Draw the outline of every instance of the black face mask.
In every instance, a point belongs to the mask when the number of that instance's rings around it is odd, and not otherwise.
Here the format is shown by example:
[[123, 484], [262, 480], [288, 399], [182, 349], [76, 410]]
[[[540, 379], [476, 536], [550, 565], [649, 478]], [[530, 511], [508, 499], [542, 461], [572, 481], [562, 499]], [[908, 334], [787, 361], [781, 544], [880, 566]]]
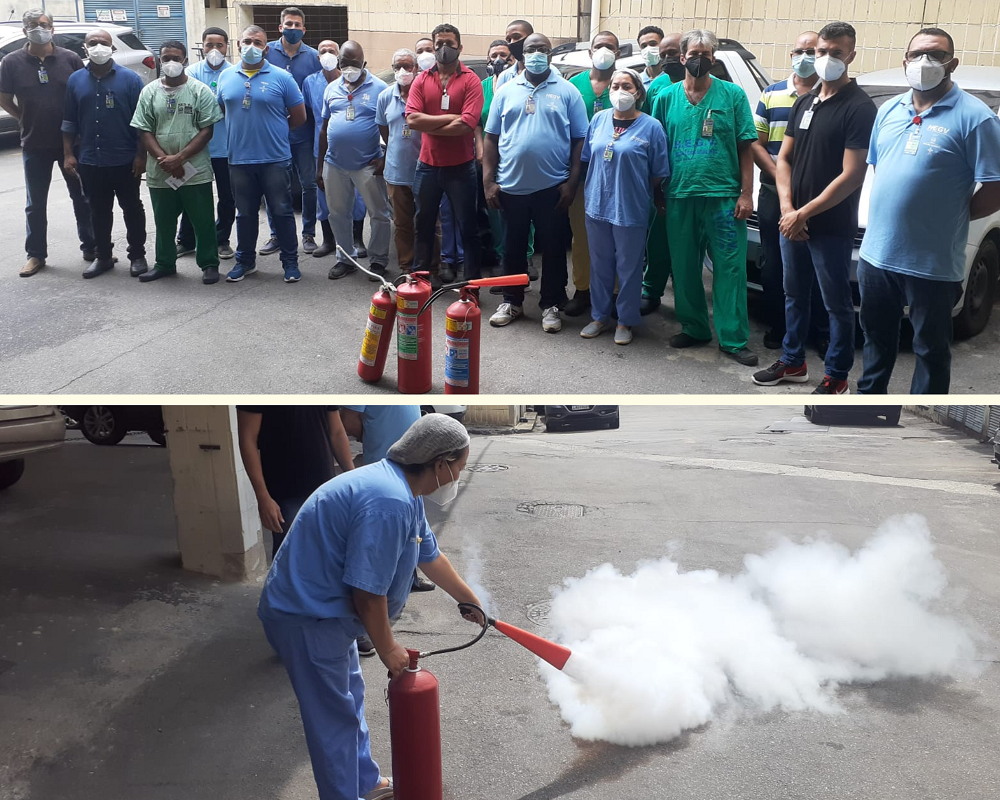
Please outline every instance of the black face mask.
[[498, 75], [509, 66], [506, 60], [502, 58], [498, 58], [488, 64], [486, 69], [489, 76], [494, 76]]
[[683, 79], [686, 70], [683, 64], [681, 64], [679, 57], [671, 57], [663, 60], [662, 65], [662, 71], [668, 75], [672, 82], [677, 82]]
[[522, 39], [517, 41], [509, 43], [509, 51], [516, 61], [523, 61], [524, 39]]
[[702, 56], [696, 56], [688, 58], [684, 66], [689, 74], [696, 79], [701, 77], [709, 73], [713, 63], [708, 59]]
[[458, 59], [459, 53], [458, 49], [447, 45], [442, 45], [441, 47], [435, 50], [435, 57], [438, 62], [442, 64], [450, 64], [454, 62]]

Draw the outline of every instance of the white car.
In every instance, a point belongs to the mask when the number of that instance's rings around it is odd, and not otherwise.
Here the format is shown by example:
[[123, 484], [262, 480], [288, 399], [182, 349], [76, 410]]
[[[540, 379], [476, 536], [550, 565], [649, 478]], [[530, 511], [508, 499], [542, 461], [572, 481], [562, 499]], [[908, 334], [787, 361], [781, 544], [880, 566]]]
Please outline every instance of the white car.
[[444, 414], [452, 417], [459, 421], [462, 421], [467, 410], [467, 406], [463, 405], [421, 405], [421, 414], [436, 413]]
[[[986, 327], [998, 292], [1000, 280], [1000, 212], [987, 218], [971, 222], [966, 249], [966, 263], [963, 295], [953, 310], [954, 334], [960, 338], [967, 338], [978, 334]], [[1000, 114], [1000, 67], [961, 66], [956, 76], [956, 82], [961, 88], [982, 100], [992, 109]], [[898, 68], [868, 73], [857, 77], [857, 81], [878, 106], [909, 89], [903, 69]], [[851, 279], [856, 307], [861, 304], [856, 275], [859, 249], [867, 226], [870, 194], [874, 172], [870, 167], [862, 191], [859, 212], [859, 230], [855, 240]], [[748, 282], [751, 288], [760, 289], [759, 273], [760, 241], [757, 219], [755, 214], [748, 224]]]
[[[84, 42], [87, 34], [96, 29], [103, 29], [111, 34], [116, 51], [113, 56], [116, 64], [135, 71], [146, 85], [157, 78], [158, 70], [156, 58], [142, 43], [131, 27], [101, 23], [62, 22], [55, 20], [54, 44], [73, 51], [88, 63]], [[23, 48], [26, 42], [21, 21], [11, 22], [0, 22], [0, 60], [9, 54]], [[0, 134], [17, 131], [17, 121], [0, 109]]]
[[26, 457], [32, 457], [37, 453], [61, 447], [65, 438], [66, 426], [65, 418], [56, 406], [27, 406], [0, 406], [0, 490], [4, 490], [15, 484], [23, 475]]

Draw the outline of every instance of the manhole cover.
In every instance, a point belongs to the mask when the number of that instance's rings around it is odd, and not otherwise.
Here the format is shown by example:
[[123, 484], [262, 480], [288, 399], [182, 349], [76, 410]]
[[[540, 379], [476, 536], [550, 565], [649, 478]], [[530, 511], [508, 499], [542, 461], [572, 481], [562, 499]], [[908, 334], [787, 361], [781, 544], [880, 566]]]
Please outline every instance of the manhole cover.
[[485, 473], [494, 472], [501, 472], [509, 469], [508, 465], [496, 464], [478, 464], [466, 466], [466, 471], [473, 472], [481, 472]]
[[527, 605], [526, 612], [527, 618], [536, 625], [543, 627], [548, 626], [551, 609], [551, 601], [544, 601]]
[[588, 510], [583, 505], [539, 502], [520, 503], [517, 507], [518, 512], [530, 514], [544, 518], [582, 518]]

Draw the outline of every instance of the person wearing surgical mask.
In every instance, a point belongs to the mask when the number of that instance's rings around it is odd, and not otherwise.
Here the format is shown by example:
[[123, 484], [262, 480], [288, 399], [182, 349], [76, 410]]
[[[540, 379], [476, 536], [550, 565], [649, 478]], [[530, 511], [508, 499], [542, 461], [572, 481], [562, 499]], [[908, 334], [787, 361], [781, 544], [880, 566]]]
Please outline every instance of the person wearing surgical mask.
[[146, 251], [146, 217], [140, 194], [140, 179], [146, 168], [146, 152], [131, 121], [138, 105], [144, 82], [134, 71], [117, 67], [112, 57], [115, 49], [111, 34], [101, 29], [89, 31], [83, 43], [89, 58], [88, 67], [73, 74], [69, 79], [62, 125], [65, 170], [80, 179], [89, 202], [96, 244], [96, 259], [82, 274], [88, 280], [114, 268], [112, 236], [115, 198], [123, 212], [127, 236], [130, 274], [134, 277], [147, 272]]
[[238, 282], [257, 270], [256, 262], [260, 204], [265, 198], [280, 246], [280, 259], [286, 283], [297, 283], [301, 278], [298, 259], [298, 245], [291, 193], [292, 150], [288, 132], [306, 124], [308, 116], [302, 93], [292, 74], [271, 64], [267, 58], [269, 48], [264, 30], [257, 26], [248, 26], [238, 39], [241, 60], [237, 68], [224, 72], [219, 81], [218, 98], [226, 116], [230, 173], [238, 213], [236, 263], [226, 276], [227, 282]]
[[22, 19], [24, 33], [28, 41], [23, 48], [9, 53], [0, 60], [0, 107], [18, 122], [27, 201], [25, 210], [27, 233], [25, 244], [27, 260], [20, 272], [21, 277], [31, 277], [45, 266], [47, 255], [47, 202], [54, 164], [58, 164], [71, 198], [84, 260], [92, 263], [96, 257], [90, 209], [79, 179], [64, 169], [63, 135], [60, 130], [68, 81], [71, 75], [84, 67], [82, 59], [75, 53], [52, 43], [54, 27], [52, 19], [40, 7], [24, 12]]
[[769, 367], [754, 374], [753, 381], [759, 385], [770, 386], [785, 382], [806, 383], [809, 379], [805, 348], [812, 310], [812, 294], [819, 289], [829, 322], [830, 342], [826, 352], [823, 377], [814, 394], [846, 394], [855, 351], [855, 312], [850, 278], [854, 241], [858, 231], [858, 210], [867, 168], [866, 157], [877, 110], [872, 100], [848, 75], [848, 66], [856, 57], [856, 31], [849, 23], [832, 22], [819, 31], [815, 66], [820, 82], [812, 91], [798, 98], [791, 110], [777, 163], [777, 185], [781, 214], [779, 225], [785, 295], [785, 334], [780, 358]]
[[[228, 140], [225, 119], [215, 126], [209, 149], [218, 197], [216, 209], [216, 236], [220, 259], [231, 259], [234, 255], [230, 240], [236, 215], [236, 209], [229, 172], [228, 155]], [[217, 95], [220, 78], [225, 71], [234, 67], [227, 59], [229, 36], [223, 28], [211, 27], [203, 31], [202, 42], [203, 59], [187, 68], [188, 76], [205, 84]], [[187, 216], [183, 214], [177, 237], [178, 257], [195, 252], [194, 231]]]
[[[818, 33], [809, 30], [798, 36], [790, 52], [791, 72], [788, 78], [770, 85], [761, 94], [754, 114], [759, 146], [754, 147], [754, 159], [761, 172], [757, 208], [761, 245], [761, 280], [763, 291], [763, 312], [769, 328], [764, 335], [764, 346], [769, 349], [780, 349], [785, 333], [785, 297], [783, 285], [783, 271], [778, 224], [781, 215], [776, 183], [776, 164], [791, 110], [797, 98], [811, 91], [820, 80], [814, 69]], [[829, 323], [819, 292], [813, 294], [811, 321], [811, 336], [821, 357], [824, 357], [829, 341]]]
[[640, 30], [637, 39], [640, 53], [643, 59], [643, 69], [640, 74], [644, 88], [648, 91], [650, 83], [662, 74], [662, 58], [660, 54], [660, 45], [664, 37], [663, 29], [653, 25], [648, 25]]
[[[913, 332], [912, 348], [916, 362], [909, 386], [910, 394], [946, 394], [950, 388], [952, 334], [972, 333], [964, 313], [952, 321], [952, 311], [963, 296], [969, 223], [1000, 211], [1000, 118], [985, 103], [961, 89], [952, 79], [960, 65], [950, 33], [934, 27], [919, 30], [908, 45], [902, 64], [911, 90], [890, 99], [879, 108], [866, 161], [874, 168], [866, 232], [861, 247], [857, 273], [861, 297], [860, 320], [864, 333], [863, 372], [858, 382], [859, 394], [887, 394], [898, 351], [900, 326], [907, 305]], [[989, 274], [984, 257], [976, 267], [984, 281]], [[965, 291], [974, 291], [971, 275]]]
[[[610, 86], [611, 109], [600, 112], [591, 120], [581, 157], [583, 162], [589, 164], [584, 191], [591, 269], [591, 322], [580, 332], [583, 338], [592, 339], [612, 327], [612, 303], [616, 306], [618, 323], [614, 333], [615, 344], [627, 345], [632, 341], [633, 329], [641, 320], [639, 307], [642, 290], [643, 261], [651, 206], [664, 207], [663, 183], [670, 175], [666, 134], [657, 121], [641, 111], [645, 98], [645, 89], [639, 74], [629, 69], [620, 69], [613, 74]], [[616, 301], [613, 300], [616, 281], [619, 288]]]
[[460, 604], [482, 604], [439, 547], [425, 513], [425, 500], [441, 506], [454, 501], [470, 451], [470, 437], [460, 422], [441, 414], [429, 414], [414, 422], [381, 460], [344, 473], [322, 485], [304, 503], [274, 559], [258, 603], [258, 615], [268, 641], [284, 665], [297, 697], [319, 797], [387, 800], [393, 796], [392, 781], [372, 758], [368, 726], [364, 713], [365, 689], [356, 640], [366, 634], [383, 664], [394, 677], [408, 668], [411, 658], [393, 633], [390, 620], [399, 615], [410, 597], [414, 568], [419, 568], [459, 605], [460, 616], [482, 627], [487, 623], [481, 612]]
[[[671, 337], [669, 345], [679, 350], [711, 343], [713, 321], [721, 354], [747, 367], [758, 364], [758, 356], [748, 347], [749, 331], [746, 278], [747, 220], [753, 212], [753, 146], [758, 139], [746, 92], [738, 85], [711, 75], [720, 41], [712, 31], [694, 29], [682, 35], [681, 59], [687, 73], [683, 81], [663, 89], [653, 102], [652, 115], [663, 125], [670, 147], [670, 177], [666, 206], [667, 235], [672, 271], [676, 315], [682, 330]], [[713, 314], [710, 321], [703, 280], [705, 254], [712, 258]]]
[[[594, 36], [591, 42], [590, 53], [592, 68], [574, 76], [568, 80], [580, 93], [583, 98], [589, 121], [599, 112], [611, 107], [609, 92], [611, 79], [620, 50], [618, 37], [610, 31], [601, 31]], [[566, 316], [579, 316], [585, 313], [591, 304], [589, 287], [590, 277], [590, 254], [587, 232], [583, 192], [576, 194], [574, 202], [569, 211], [569, 218], [572, 235], [572, 275], [575, 292], [564, 308]]]

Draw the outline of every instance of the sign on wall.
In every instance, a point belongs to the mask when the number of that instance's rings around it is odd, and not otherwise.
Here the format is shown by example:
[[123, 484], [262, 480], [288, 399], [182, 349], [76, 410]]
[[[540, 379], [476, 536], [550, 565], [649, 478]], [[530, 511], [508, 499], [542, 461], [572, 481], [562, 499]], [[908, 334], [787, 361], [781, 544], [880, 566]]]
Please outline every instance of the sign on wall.
[[112, 9], [112, 15], [113, 21], [118, 22], [127, 22], [127, 14], [126, 10], [122, 9]]
[[112, 11], [108, 9], [101, 9], [96, 12], [98, 22], [112, 22], [113, 18]]
[[171, 9], [169, 5], [157, 5], [157, 18], [171, 18]]

